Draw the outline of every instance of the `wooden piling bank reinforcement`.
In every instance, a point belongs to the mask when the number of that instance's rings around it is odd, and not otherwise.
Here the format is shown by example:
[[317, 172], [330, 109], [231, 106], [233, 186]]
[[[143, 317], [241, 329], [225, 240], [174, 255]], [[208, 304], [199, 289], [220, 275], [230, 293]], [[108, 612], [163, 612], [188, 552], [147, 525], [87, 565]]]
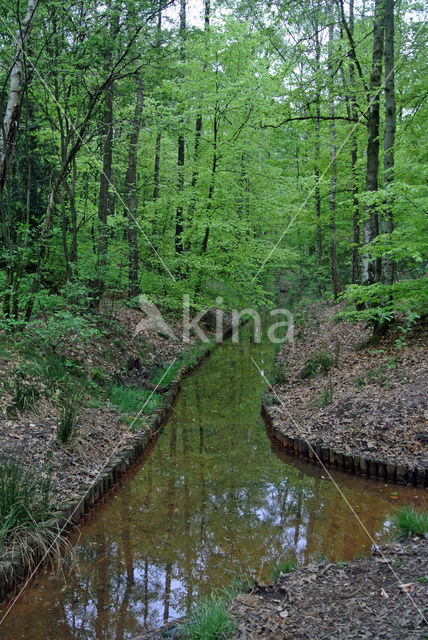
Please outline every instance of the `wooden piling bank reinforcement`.
[[270, 429], [273, 436], [287, 452], [316, 464], [322, 462], [325, 466], [391, 483], [424, 487], [428, 487], [428, 469], [401, 465], [383, 461], [376, 458], [354, 454], [348, 454], [334, 450], [323, 443], [311, 442], [303, 438], [288, 435], [285, 431], [275, 426], [269, 413], [269, 409], [262, 400], [262, 414]]
[[[182, 369], [163, 395], [160, 406], [148, 417], [146, 430], [139, 433], [135, 433], [131, 442], [127, 442], [124, 448], [115, 452], [114, 456], [107, 462], [96, 479], [89, 485], [82, 485], [79, 492], [68, 500], [56, 506], [55, 521], [51, 524], [54, 535], [67, 535], [86, 516], [97, 506], [104, 497], [109, 495], [114, 486], [126, 475], [128, 470], [139, 461], [149, 446], [157, 437], [168, 420], [174, 403], [178, 395], [183, 377], [197, 366], [209, 355], [212, 345], [207, 345], [207, 349], [202, 354], [198, 361], [187, 367]], [[12, 594], [28, 577], [37, 565], [43, 566], [43, 551], [34, 548], [33, 562], [29, 566], [28, 557], [17, 548], [12, 551], [6, 552], [0, 562], [0, 602]]]
[[[167, 422], [174, 403], [178, 395], [183, 378], [202, 363], [209, 355], [217, 343], [209, 342], [201, 353], [198, 360], [185, 367], [181, 368], [175, 379], [170, 384], [168, 390], [163, 395], [160, 406], [148, 418], [148, 430], [135, 434], [132, 442], [127, 444], [125, 448], [117, 451], [104, 467], [96, 479], [89, 485], [82, 485], [78, 494], [56, 506], [56, 521], [51, 525], [55, 534], [65, 536], [107, 496], [122, 477], [126, 475], [127, 471], [139, 461], [150, 445], [157, 437]], [[41, 550], [33, 549], [33, 561], [30, 566], [26, 555], [17, 549], [5, 553], [0, 561], [0, 603], [9, 596], [24, 582], [39, 563], [41, 568], [45, 559]], [[223, 332], [223, 340], [230, 338], [233, 331], [233, 326], [230, 322]], [[249, 320], [244, 319], [239, 323], [239, 328], [245, 325]]]

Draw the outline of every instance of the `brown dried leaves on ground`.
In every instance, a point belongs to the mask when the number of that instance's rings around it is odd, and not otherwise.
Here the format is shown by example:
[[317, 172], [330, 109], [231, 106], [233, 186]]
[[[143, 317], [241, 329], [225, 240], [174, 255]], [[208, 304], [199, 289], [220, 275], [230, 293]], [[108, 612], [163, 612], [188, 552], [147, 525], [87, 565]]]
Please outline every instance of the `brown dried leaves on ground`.
[[428, 579], [428, 540], [415, 538], [404, 545], [395, 544], [382, 546], [382, 554], [377, 551], [374, 557], [336, 564], [325, 562], [310, 565], [293, 573], [281, 576], [275, 585], [255, 588], [252, 593], [239, 595], [232, 604], [231, 613], [238, 628], [230, 640], [314, 640], [346, 640], [353, 638], [384, 640], [405, 639], [422, 640], [428, 637], [427, 615]]
[[[271, 406], [269, 411], [275, 423], [289, 435], [304, 437], [312, 442], [323, 443], [345, 453], [367, 455], [398, 464], [428, 466], [428, 432], [427, 383], [428, 379], [427, 350], [428, 325], [421, 322], [405, 336], [406, 345], [396, 349], [396, 340], [402, 336], [395, 328], [375, 345], [362, 347], [370, 336], [370, 330], [361, 324], [337, 323], [331, 320], [340, 309], [339, 305], [313, 305], [310, 310], [310, 318], [305, 326], [298, 329], [296, 344], [283, 346], [278, 359], [284, 366], [285, 380], [274, 388], [284, 406]], [[315, 354], [326, 353], [330, 355], [333, 365], [327, 374], [318, 373], [305, 380], [301, 376], [304, 363]]]

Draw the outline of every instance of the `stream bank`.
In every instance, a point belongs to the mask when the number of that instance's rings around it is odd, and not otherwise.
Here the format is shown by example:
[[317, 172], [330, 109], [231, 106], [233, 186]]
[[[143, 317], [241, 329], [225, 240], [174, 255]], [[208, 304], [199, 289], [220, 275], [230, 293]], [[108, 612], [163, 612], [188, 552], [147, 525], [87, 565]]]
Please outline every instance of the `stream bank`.
[[342, 305], [313, 304], [299, 314], [295, 344], [284, 344], [276, 360], [276, 382], [265, 396], [263, 406], [276, 438], [289, 451], [315, 462], [321, 460], [324, 464], [385, 481], [424, 487], [428, 485], [428, 409], [426, 391], [428, 384], [428, 363], [427, 359], [428, 325], [423, 321], [405, 330], [395, 327], [375, 344], [370, 344], [370, 329], [360, 323], [356, 325], [334, 321], [335, 315], [342, 309]]
[[121, 640], [129, 640], [148, 630], [187, 615], [199, 597], [209, 594], [213, 586], [230, 585], [239, 571], [248, 572], [260, 581], [268, 582], [277, 563], [290, 555], [302, 566], [326, 557], [332, 563], [370, 554], [371, 539], [379, 541], [390, 531], [391, 515], [397, 505], [420, 502], [423, 497], [417, 488], [399, 487], [393, 493], [390, 486], [331, 470], [333, 477], [369, 532], [357, 527], [337, 489], [320, 468], [288, 455], [270, 437], [260, 413], [260, 401], [267, 383], [257, 370], [257, 366], [269, 376], [276, 350], [263, 331], [261, 344], [254, 341], [251, 326], [246, 327], [238, 344], [229, 341], [219, 345], [201, 365], [183, 380], [180, 393], [161, 435], [136, 467], [123, 477], [102, 508], [89, 514], [84, 526], [69, 537], [75, 545], [76, 565], [37, 576], [13, 608], [4, 610], [7, 616], [0, 628], [0, 640]]
[[[0, 396], [4, 419], [0, 423], [2, 442], [0, 453], [4, 460], [18, 460], [23, 471], [49, 478], [51, 489], [49, 497], [54, 504], [49, 522], [49, 539], [67, 534], [100, 505], [129, 470], [155, 441], [164, 425], [179, 392], [181, 380], [209, 354], [215, 342], [197, 343], [193, 337], [188, 344], [158, 333], [149, 323], [140, 322], [144, 316], [137, 310], [124, 307], [118, 311], [114, 322], [90, 344], [80, 341], [79, 337], [48, 358], [40, 353], [38, 363], [34, 358], [34, 366], [22, 366], [22, 353], [9, 350], [7, 366], [0, 374], [3, 392]], [[36, 566], [45, 560], [44, 546], [15, 544], [0, 548], [0, 602], [15, 591], [27, 578]], [[71, 385], [83, 378], [82, 391], [83, 401], [68, 442], [59, 442], [57, 436], [60, 408], [55, 400], [67, 382], [63, 379], [71, 369]], [[127, 407], [115, 406], [109, 397], [108, 383], [111, 390], [132, 390], [139, 407], [129, 411]], [[5, 384], [6, 376], [25, 390], [31, 389], [38, 404], [20, 407], [14, 405], [13, 386]], [[56, 379], [47, 368], [59, 368]], [[181, 326], [176, 322], [173, 329], [180, 335]], [[48, 377], [53, 388], [46, 387]], [[162, 384], [164, 374], [167, 385]]]
[[237, 628], [229, 640], [328, 640], [341, 640], [352, 638], [379, 640], [426, 640], [428, 633], [426, 606], [428, 595], [428, 541], [426, 537], [412, 539], [403, 544], [396, 543], [383, 545], [375, 551], [373, 557], [356, 559], [345, 563], [332, 563], [326, 560], [280, 576], [276, 584], [269, 586], [259, 585], [250, 592], [236, 597], [230, 609], [232, 618]]

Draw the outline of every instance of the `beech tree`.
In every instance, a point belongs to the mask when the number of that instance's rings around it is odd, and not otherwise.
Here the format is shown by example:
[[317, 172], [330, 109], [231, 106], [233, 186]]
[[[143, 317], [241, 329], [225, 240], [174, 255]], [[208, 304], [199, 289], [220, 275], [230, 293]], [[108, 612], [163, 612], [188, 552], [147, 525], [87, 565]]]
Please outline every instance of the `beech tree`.
[[398, 310], [418, 316], [426, 311], [426, 163], [426, 32], [420, 7], [401, 8], [391, 0], [371, 0], [360, 7], [351, 0], [313, 0], [308, 4], [200, 0], [197, 16], [184, 1], [116, 2], [110, 7], [96, 1], [87, 6], [71, 0], [60, 7], [28, 2], [24, 12], [9, 0], [4, 19], [15, 39], [0, 33], [1, 129], [0, 134], [2, 327], [21, 327], [47, 308], [70, 309], [65, 292], [70, 284], [101, 314], [106, 307], [102, 302], [125, 298], [130, 305], [141, 292], [170, 310], [180, 309], [184, 292], [195, 309], [215, 305], [219, 295], [225, 306], [270, 304], [265, 288], [267, 272], [286, 268], [294, 289], [303, 289], [310, 295], [347, 299], [346, 316], [380, 324], [391, 321]]

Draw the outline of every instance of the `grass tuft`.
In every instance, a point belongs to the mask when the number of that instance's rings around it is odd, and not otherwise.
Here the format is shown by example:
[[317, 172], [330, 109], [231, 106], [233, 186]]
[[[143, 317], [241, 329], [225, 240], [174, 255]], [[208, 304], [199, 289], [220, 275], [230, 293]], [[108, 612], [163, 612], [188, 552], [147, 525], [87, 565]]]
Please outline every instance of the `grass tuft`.
[[75, 407], [69, 405], [63, 407], [58, 425], [57, 426], [57, 439], [60, 444], [67, 444], [71, 438], [73, 434], [75, 428], [77, 417], [77, 412]]
[[322, 392], [317, 401], [317, 405], [322, 408], [324, 408], [330, 404], [332, 403], [334, 395], [334, 388], [333, 384], [330, 382], [323, 388]]
[[32, 385], [27, 385], [23, 384], [21, 380], [17, 376], [15, 384], [15, 395], [13, 400], [14, 404], [20, 411], [33, 410], [38, 402], [40, 395], [38, 389]]
[[297, 565], [297, 561], [293, 558], [289, 558], [284, 560], [277, 565], [273, 570], [272, 575], [272, 579], [275, 583], [279, 578], [281, 574], [285, 574], [290, 573], [294, 571]]
[[[33, 568], [41, 558], [45, 556], [53, 563], [60, 561], [65, 550], [71, 552], [71, 547], [63, 537], [59, 536], [55, 519], [55, 514], [51, 502], [51, 483], [50, 472], [43, 473], [40, 469], [26, 469], [15, 459], [0, 456], [0, 560], [6, 560], [9, 552], [18, 552], [24, 567]], [[0, 562], [0, 578], [9, 579], [4, 572], [8, 564]]]
[[109, 391], [109, 397], [111, 404], [118, 408], [121, 413], [125, 415], [134, 415], [139, 413], [144, 406], [143, 414], [148, 414], [155, 410], [160, 404], [162, 396], [149, 390], [144, 389], [134, 386], [112, 386]]
[[180, 636], [189, 640], [218, 640], [222, 638], [227, 638], [234, 630], [235, 626], [229, 615], [228, 606], [230, 600], [213, 591], [210, 596], [201, 599], [192, 607], [190, 615], [191, 619], [190, 621], [179, 626], [179, 630]]
[[283, 363], [278, 361], [279, 360], [275, 360], [274, 363], [272, 370], [272, 376], [271, 374], [273, 384], [280, 384], [284, 383], [286, 378], [285, 373], [285, 368]]
[[414, 535], [425, 535], [428, 531], [428, 512], [424, 511], [416, 511], [413, 505], [411, 506], [404, 506], [397, 510], [393, 517], [393, 523], [396, 529], [396, 538], [402, 541]]
[[322, 352], [316, 353], [309, 358], [305, 363], [300, 375], [302, 379], [307, 379], [319, 373], [326, 375], [330, 370], [334, 364], [334, 360], [327, 350]]

